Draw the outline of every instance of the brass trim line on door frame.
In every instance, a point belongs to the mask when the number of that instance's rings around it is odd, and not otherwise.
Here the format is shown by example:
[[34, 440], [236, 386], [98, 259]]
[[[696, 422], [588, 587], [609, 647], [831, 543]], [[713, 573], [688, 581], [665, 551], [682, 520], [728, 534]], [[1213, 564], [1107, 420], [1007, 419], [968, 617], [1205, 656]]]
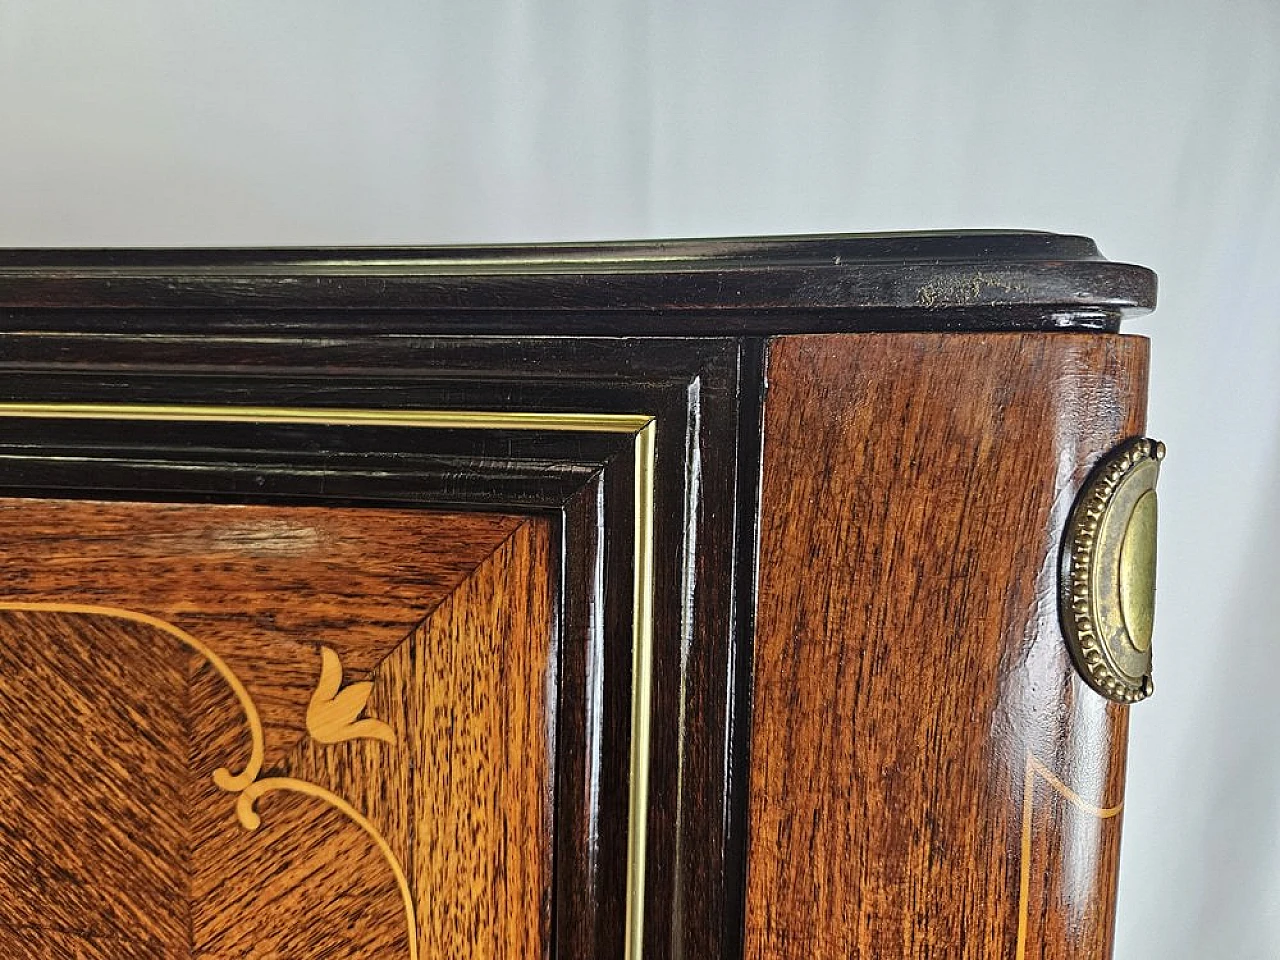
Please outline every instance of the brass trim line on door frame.
[[654, 490], [656, 466], [656, 417], [644, 414], [611, 414], [445, 410], [400, 410], [212, 405], [97, 404], [0, 402], [0, 418], [315, 424], [333, 426], [394, 426], [432, 429], [550, 430], [554, 431], [625, 433], [634, 436], [634, 534], [632, 731], [631, 742], [625, 938], [625, 960], [640, 960], [642, 952], [652, 686], [653, 634]]

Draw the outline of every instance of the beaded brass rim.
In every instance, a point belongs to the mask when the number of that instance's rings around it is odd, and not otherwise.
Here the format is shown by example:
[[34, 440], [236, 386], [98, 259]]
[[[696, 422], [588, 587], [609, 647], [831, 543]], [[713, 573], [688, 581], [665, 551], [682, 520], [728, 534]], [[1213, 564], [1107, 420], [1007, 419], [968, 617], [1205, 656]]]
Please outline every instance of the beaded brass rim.
[[1135, 438], [1120, 445], [1095, 470], [1078, 497], [1070, 515], [1063, 551], [1060, 610], [1063, 629], [1076, 666], [1091, 688], [1118, 703], [1134, 703], [1153, 693], [1151, 639], [1154, 607], [1157, 503], [1155, 489], [1165, 445], [1146, 438]]

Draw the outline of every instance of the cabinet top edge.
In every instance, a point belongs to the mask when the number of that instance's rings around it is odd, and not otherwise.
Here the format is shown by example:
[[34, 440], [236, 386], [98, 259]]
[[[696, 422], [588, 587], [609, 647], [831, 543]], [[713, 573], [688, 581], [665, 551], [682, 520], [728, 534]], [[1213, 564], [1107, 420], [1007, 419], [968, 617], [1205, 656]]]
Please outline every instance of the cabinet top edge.
[[[982, 327], [999, 329], [1001, 312], [1025, 317], [1011, 326], [1026, 329], [1028, 314], [1043, 315], [1045, 327], [1071, 327], [1074, 313], [1088, 318], [1082, 326], [1113, 328], [1120, 318], [1150, 311], [1155, 305], [1155, 275], [1145, 267], [1107, 261], [1089, 238], [1032, 231], [955, 231], [611, 242], [402, 247], [0, 249], [0, 308], [338, 309], [438, 312], [539, 311], [732, 313], [746, 311], [852, 311], [842, 324], [822, 323], [823, 328], [861, 329], [858, 311], [915, 311], [922, 319], [906, 327], [930, 329], [929, 316], [982, 312], [992, 315]], [[740, 323], [728, 322], [723, 332], [740, 332]]]

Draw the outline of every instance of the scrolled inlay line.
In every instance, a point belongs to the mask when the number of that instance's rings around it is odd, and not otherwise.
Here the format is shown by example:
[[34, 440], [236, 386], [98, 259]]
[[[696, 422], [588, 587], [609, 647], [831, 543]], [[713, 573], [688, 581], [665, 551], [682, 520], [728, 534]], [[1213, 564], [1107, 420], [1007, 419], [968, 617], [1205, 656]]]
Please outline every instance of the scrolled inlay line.
[[244, 713], [251, 740], [250, 756], [242, 772], [234, 775], [226, 766], [213, 772], [213, 781], [221, 789], [230, 793], [237, 793], [248, 787], [260, 774], [264, 760], [265, 746], [263, 727], [254, 701], [243, 684], [222, 658], [202, 642], [184, 630], [167, 621], [144, 613], [110, 606], [54, 602], [0, 601], [0, 611], [46, 612], [106, 617], [133, 622], [150, 626], [174, 638], [201, 656], [214, 668], [233, 691]]
[[[402, 900], [407, 929], [410, 960], [418, 960], [418, 929], [413, 893], [403, 866], [385, 838], [371, 821], [340, 796], [314, 783], [290, 777], [271, 777], [260, 779], [265, 752], [265, 736], [257, 707], [244, 684], [219, 655], [198, 639], [178, 626], [152, 615], [117, 607], [73, 603], [0, 600], [0, 612], [42, 612], [106, 617], [150, 626], [173, 638], [205, 659], [232, 689], [244, 713], [251, 740], [250, 756], [241, 773], [234, 774], [225, 766], [213, 771], [212, 780], [223, 791], [236, 795], [236, 815], [242, 827], [252, 832], [261, 825], [261, 818], [254, 806], [261, 797], [270, 792], [287, 791], [318, 799], [330, 805], [358, 826], [372, 839], [392, 871]], [[341, 666], [334, 652], [324, 647], [321, 679], [317, 687], [323, 702], [340, 695]], [[368, 736], [375, 729], [374, 738], [386, 741], [390, 728], [357, 728], [343, 739]], [[363, 708], [369, 688], [354, 684], [345, 689], [357, 688], [353, 700], [359, 700], [358, 714]], [[380, 721], [361, 720], [357, 723], [380, 724]]]
[[236, 806], [237, 817], [245, 830], [254, 831], [261, 825], [261, 817], [256, 808], [257, 801], [266, 794], [278, 791], [292, 792], [318, 799], [332, 806], [362, 829], [374, 842], [392, 870], [401, 896], [408, 930], [411, 960], [418, 959], [418, 934], [413, 892], [402, 865], [387, 841], [370, 821], [343, 798], [314, 783], [290, 777], [268, 777], [254, 782], [238, 795]]

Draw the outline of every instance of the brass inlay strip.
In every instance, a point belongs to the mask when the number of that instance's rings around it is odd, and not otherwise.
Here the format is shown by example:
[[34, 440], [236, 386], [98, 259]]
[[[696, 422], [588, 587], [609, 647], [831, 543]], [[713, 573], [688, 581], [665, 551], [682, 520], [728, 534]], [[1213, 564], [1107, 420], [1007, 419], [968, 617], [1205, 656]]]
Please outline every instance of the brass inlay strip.
[[[629, 805], [628, 859], [628, 891], [635, 892], [627, 897], [625, 960], [640, 960], [643, 946], [643, 919], [648, 800], [647, 760], [650, 743], [651, 694], [652, 690], [653, 556], [654, 468], [656, 460], [654, 421], [650, 421], [635, 437], [635, 512], [636, 572], [633, 589], [633, 613], [636, 631], [633, 648], [632, 736], [630, 766], [632, 777]], [[642, 778], [635, 776], [641, 769], [647, 772]]]
[[443, 429], [547, 430], [581, 432], [638, 433], [654, 421], [653, 417], [641, 414], [613, 414], [375, 409], [262, 407], [227, 405], [78, 404], [74, 403], [9, 403], [0, 403], [0, 417], [14, 418], [127, 420], [139, 421], [252, 422], [356, 426], [396, 426]]
[[[654, 490], [656, 467], [656, 419], [648, 414], [614, 414], [432, 410], [400, 410], [210, 405], [93, 404], [0, 402], [0, 418], [315, 424], [338, 426], [392, 426], [433, 429], [537, 430], [631, 434], [634, 439], [634, 519], [632, 731], [631, 741], [625, 947], [625, 960], [640, 960], [642, 953], [652, 685], [653, 637]], [[258, 764], [245, 786], [255, 780], [261, 766], [261, 734], [258, 730]], [[218, 670], [241, 696], [230, 671]], [[246, 692], [240, 702], [253, 708]], [[416, 959], [416, 935], [412, 940]]]
[[1026, 956], [1031, 873], [1032, 837], [1035, 787], [1037, 777], [1041, 778], [1057, 793], [1071, 804], [1085, 813], [1101, 820], [1112, 819], [1123, 811], [1123, 802], [1115, 806], [1105, 808], [1091, 804], [1069, 787], [1044, 764], [1028, 751], [1026, 757], [1022, 811], [1021, 855], [1017, 941], [1015, 960], [1025, 960]]

